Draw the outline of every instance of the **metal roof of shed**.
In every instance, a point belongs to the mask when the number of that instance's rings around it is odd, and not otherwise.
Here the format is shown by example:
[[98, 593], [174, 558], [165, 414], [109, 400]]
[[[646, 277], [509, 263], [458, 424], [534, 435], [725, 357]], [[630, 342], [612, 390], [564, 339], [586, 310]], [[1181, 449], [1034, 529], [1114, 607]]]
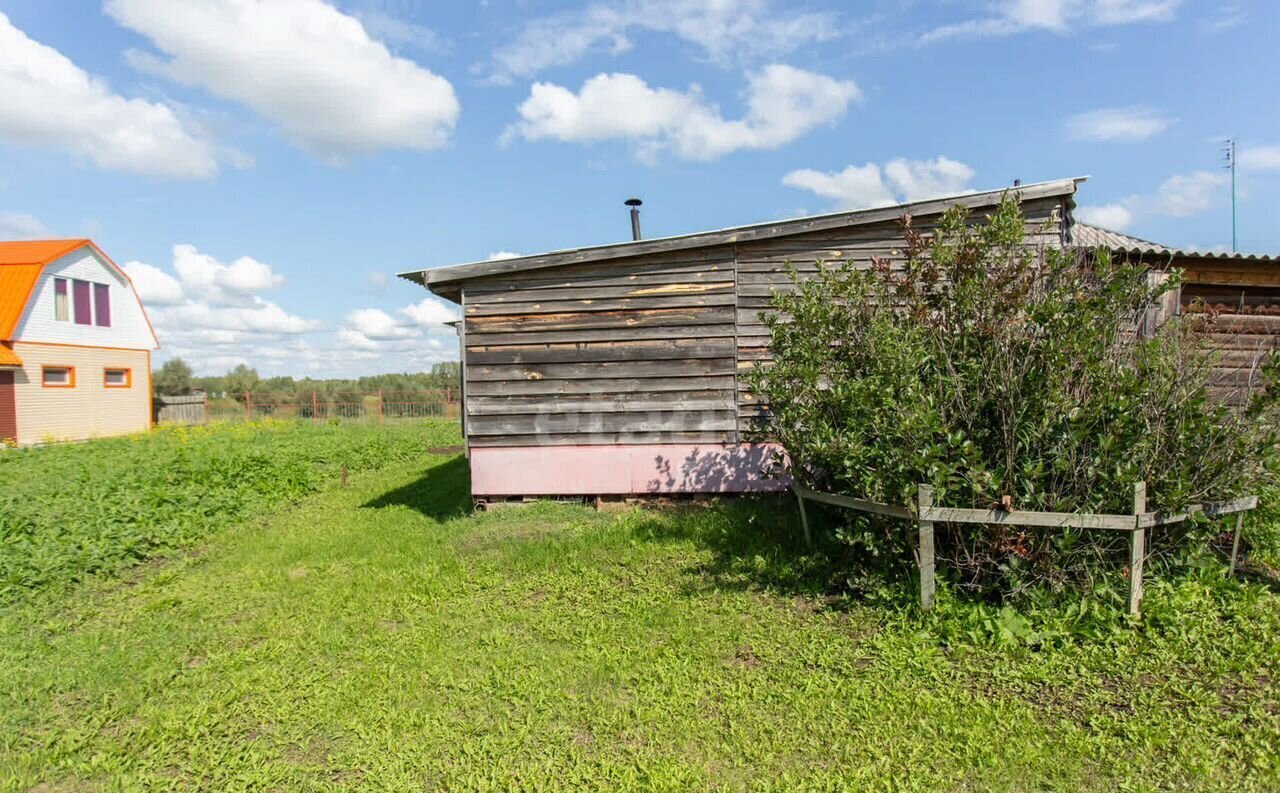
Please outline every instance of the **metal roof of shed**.
[[1105, 248], [1111, 251], [1133, 255], [1156, 255], [1164, 257], [1187, 258], [1196, 258], [1219, 261], [1238, 261], [1263, 263], [1280, 262], [1280, 256], [1264, 254], [1250, 254], [1215, 251], [1200, 251], [1192, 249], [1178, 249], [1088, 224], [1077, 222], [1071, 226], [1071, 243], [1079, 247], [1096, 248]]

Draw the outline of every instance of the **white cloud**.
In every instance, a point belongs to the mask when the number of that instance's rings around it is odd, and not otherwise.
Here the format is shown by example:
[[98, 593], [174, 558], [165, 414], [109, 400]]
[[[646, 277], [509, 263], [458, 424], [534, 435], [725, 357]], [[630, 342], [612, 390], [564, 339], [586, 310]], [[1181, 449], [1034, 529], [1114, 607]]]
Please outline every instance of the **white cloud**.
[[509, 251], [501, 250], [500, 251], [492, 252], [487, 257], [489, 261], [495, 261], [515, 258], [519, 258], [521, 254]]
[[180, 244], [173, 247], [173, 265], [187, 294], [197, 299], [220, 305], [244, 304], [254, 293], [274, 289], [283, 285], [284, 277], [274, 273], [270, 266], [246, 256], [239, 257], [230, 264], [224, 264], [210, 255], [200, 253], [194, 246]]
[[514, 78], [529, 77], [545, 69], [572, 63], [594, 52], [621, 53], [631, 48], [630, 34], [637, 31], [672, 35], [699, 48], [710, 60], [723, 64], [751, 59], [777, 57], [839, 35], [839, 24], [834, 15], [822, 13], [795, 13], [774, 9], [776, 4], [767, 0], [634, 0], [628, 3], [594, 3], [584, 8], [531, 21], [511, 43], [495, 51], [492, 64], [481, 68], [495, 82], [509, 82]]
[[1116, 203], [1093, 206], [1079, 206], [1074, 211], [1074, 215], [1077, 220], [1092, 225], [1115, 231], [1122, 231], [1133, 223], [1134, 216], [1132, 209], [1125, 202]]
[[1260, 145], [1254, 146], [1247, 145], [1239, 147], [1237, 156], [1239, 168], [1244, 171], [1280, 171], [1280, 145]]
[[343, 157], [384, 148], [431, 149], [445, 145], [461, 110], [450, 82], [408, 60], [394, 55], [356, 19], [319, 0], [202, 0], [198, 2], [155, 2], [151, 0], [105, 0], [105, 10], [116, 22], [149, 38], [164, 55], [134, 52], [130, 59], [134, 65], [186, 85], [199, 85], [220, 98], [246, 105], [263, 117], [279, 124], [289, 138], [321, 156]]
[[528, 140], [554, 139], [582, 143], [618, 139], [636, 142], [641, 159], [653, 160], [662, 150], [671, 150], [682, 159], [709, 160], [740, 149], [771, 149], [790, 142], [816, 127], [837, 121], [861, 94], [854, 83], [784, 65], [773, 64], [749, 75], [746, 93], [747, 112], [742, 119], [726, 120], [716, 105], [706, 103], [697, 85], [684, 92], [665, 88], [651, 88], [641, 78], [630, 74], [600, 74], [586, 81], [578, 93], [551, 83], [534, 83], [529, 97], [517, 108], [522, 120], [508, 127], [504, 140], [518, 135]]
[[840, 209], [854, 209], [886, 206], [967, 192], [974, 173], [973, 169], [964, 163], [942, 156], [924, 160], [893, 159], [882, 167], [874, 162], [861, 166], [849, 166], [838, 172], [825, 172], [809, 169], [790, 171], [782, 179], [783, 185], [809, 191], [830, 200]]
[[403, 308], [400, 311], [419, 327], [426, 329], [439, 329], [444, 323], [454, 321], [459, 318], [455, 308], [433, 297], [427, 297], [419, 302]]
[[408, 338], [416, 335], [410, 328], [383, 311], [375, 308], [363, 308], [351, 312], [347, 318], [347, 326], [370, 339], [377, 340], [387, 340]]
[[100, 168], [182, 179], [211, 178], [218, 169], [214, 146], [182, 122], [173, 109], [162, 103], [124, 97], [112, 92], [105, 80], [84, 71], [61, 53], [28, 37], [0, 12], [0, 107], [0, 139], [16, 144], [62, 150], [83, 157]]
[[54, 235], [47, 226], [37, 217], [28, 213], [0, 212], [0, 240], [21, 240], [49, 238]]
[[1071, 116], [1066, 123], [1066, 131], [1069, 138], [1077, 140], [1133, 142], [1146, 140], [1165, 131], [1175, 120], [1166, 117], [1154, 108], [1143, 106], [1130, 106], [1095, 110]]
[[1063, 34], [1090, 27], [1104, 27], [1171, 20], [1182, 0], [1004, 0], [994, 6], [992, 15], [945, 25], [929, 31], [919, 37], [918, 44], [927, 44], [949, 39], [975, 37], [1006, 36], [1029, 31], [1046, 31]]
[[185, 293], [179, 280], [157, 267], [138, 261], [130, 261], [123, 264], [123, 269], [130, 279], [142, 302], [148, 307], [181, 305], [185, 298]]
[[1223, 190], [1230, 181], [1230, 177], [1222, 172], [1198, 171], [1189, 174], [1175, 175], [1165, 180], [1158, 189], [1153, 201], [1154, 209], [1161, 214], [1176, 217], [1189, 217], [1203, 212], [1224, 195]]

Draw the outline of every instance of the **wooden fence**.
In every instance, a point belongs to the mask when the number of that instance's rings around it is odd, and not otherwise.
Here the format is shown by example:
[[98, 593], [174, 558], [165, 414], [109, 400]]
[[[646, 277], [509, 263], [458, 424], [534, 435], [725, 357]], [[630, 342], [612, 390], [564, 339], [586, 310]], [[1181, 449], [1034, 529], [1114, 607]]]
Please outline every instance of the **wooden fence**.
[[204, 424], [208, 419], [207, 398], [205, 394], [181, 395], [158, 395], [154, 398], [153, 407], [155, 423], [185, 424]]
[[221, 395], [209, 403], [209, 419], [214, 420], [253, 420], [267, 418], [324, 421], [340, 419], [383, 422], [397, 419], [458, 418], [461, 412], [457, 390], [447, 389], [404, 392], [378, 392], [361, 393], [343, 392], [332, 396], [315, 392], [288, 395], [243, 393]]
[[935, 569], [934, 522], [941, 522], [1034, 527], [1096, 529], [1129, 532], [1129, 614], [1138, 615], [1143, 594], [1143, 567], [1146, 556], [1146, 529], [1186, 521], [1197, 515], [1217, 517], [1229, 514], [1237, 514], [1230, 569], [1234, 575], [1243, 521], [1243, 512], [1257, 508], [1257, 496], [1247, 496], [1229, 501], [1192, 505], [1179, 512], [1148, 512], [1146, 508], [1146, 484], [1140, 481], [1134, 487], [1133, 512], [1129, 514], [1071, 513], [969, 509], [940, 507], [933, 504], [933, 488], [929, 485], [919, 484], [916, 510], [841, 495], [819, 492], [792, 485], [799, 505], [806, 544], [812, 544], [812, 537], [804, 504], [808, 500], [863, 512], [914, 521], [917, 526], [916, 554], [919, 571], [919, 589], [921, 605], [927, 610], [933, 607], [936, 584]]

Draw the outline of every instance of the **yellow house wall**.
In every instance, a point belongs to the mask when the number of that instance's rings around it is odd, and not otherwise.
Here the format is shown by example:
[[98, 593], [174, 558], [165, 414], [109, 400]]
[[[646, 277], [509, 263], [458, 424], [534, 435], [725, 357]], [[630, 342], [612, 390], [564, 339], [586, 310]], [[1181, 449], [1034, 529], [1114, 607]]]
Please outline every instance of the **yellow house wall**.
[[[23, 361], [23, 368], [15, 372], [14, 390], [19, 444], [25, 445], [51, 440], [79, 440], [145, 431], [151, 426], [151, 392], [149, 351], [16, 342], [13, 350]], [[43, 386], [43, 366], [67, 366], [75, 368], [75, 386], [71, 388], [53, 388]], [[133, 372], [129, 388], [104, 388], [104, 368], [128, 368]]]

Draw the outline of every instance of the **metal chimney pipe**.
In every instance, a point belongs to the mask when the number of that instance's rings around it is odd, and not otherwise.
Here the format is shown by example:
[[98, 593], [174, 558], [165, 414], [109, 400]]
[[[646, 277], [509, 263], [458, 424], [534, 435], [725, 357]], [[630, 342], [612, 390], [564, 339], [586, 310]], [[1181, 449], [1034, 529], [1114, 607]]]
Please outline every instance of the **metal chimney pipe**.
[[641, 200], [637, 198], [630, 198], [624, 202], [626, 206], [630, 206], [630, 216], [633, 242], [641, 239], [641, 234], [639, 214], [639, 208], [642, 204]]

